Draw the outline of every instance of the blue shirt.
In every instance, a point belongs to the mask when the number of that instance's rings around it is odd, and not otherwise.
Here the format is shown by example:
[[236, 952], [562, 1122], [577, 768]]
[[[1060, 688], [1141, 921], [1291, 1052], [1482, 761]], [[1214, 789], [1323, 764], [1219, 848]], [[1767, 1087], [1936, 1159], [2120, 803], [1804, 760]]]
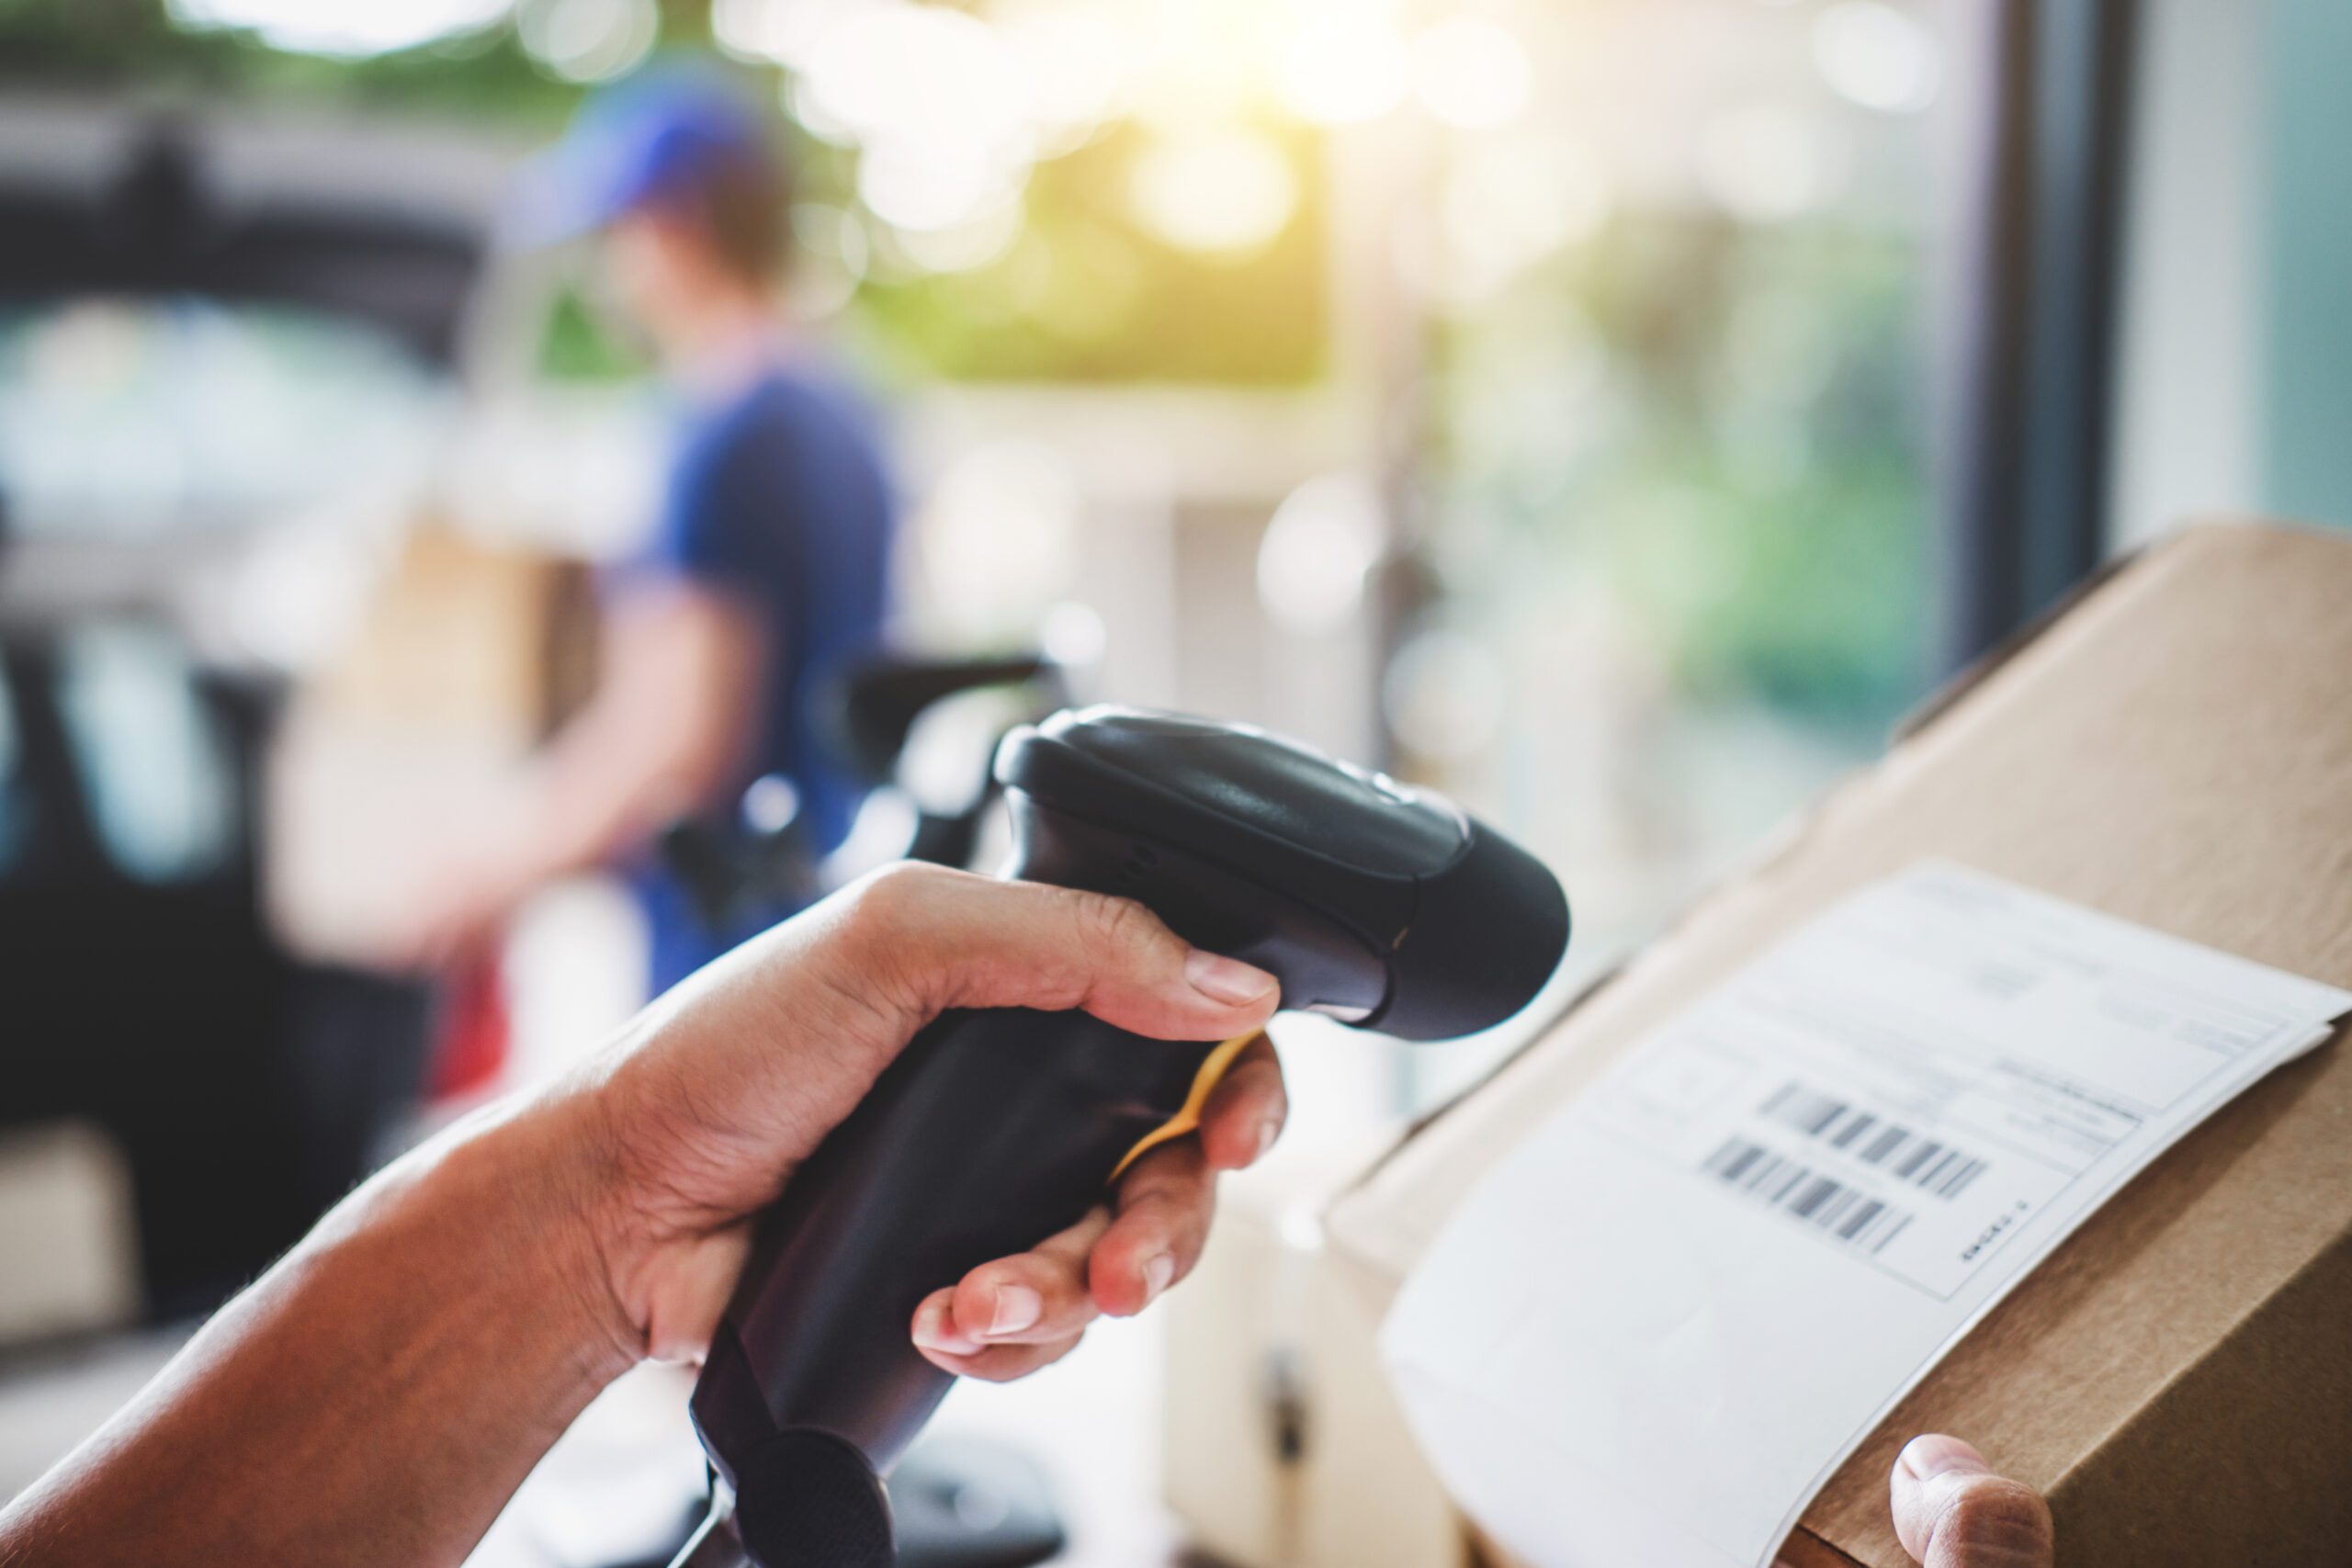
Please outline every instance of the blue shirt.
[[[878, 647], [886, 614], [895, 508], [870, 413], [848, 389], [807, 368], [777, 367], [727, 402], [690, 410], [682, 426], [653, 537], [621, 570], [620, 581], [677, 580], [723, 594], [758, 618], [767, 642], [762, 707], [743, 719], [751, 733], [749, 777], [776, 773], [790, 780], [800, 794], [802, 841], [820, 853], [840, 843], [860, 803], [862, 786], [833, 760], [826, 735], [822, 688], [851, 662]], [[662, 989], [790, 909], [765, 910], [737, 931], [712, 932], [680, 887], [660, 865], [648, 863], [631, 876], [651, 928], [651, 986]], [[734, 801], [720, 803], [731, 824]]]

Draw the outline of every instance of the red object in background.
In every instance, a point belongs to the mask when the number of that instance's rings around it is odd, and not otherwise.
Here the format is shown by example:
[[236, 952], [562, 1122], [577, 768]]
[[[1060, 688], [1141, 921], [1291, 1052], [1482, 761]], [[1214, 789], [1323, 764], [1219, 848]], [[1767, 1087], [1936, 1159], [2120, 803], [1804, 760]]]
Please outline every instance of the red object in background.
[[511, 1042], [511, 1026], [499, 954], [494, 951], [467, 959], [451, 972], [446, 983], [427, 1080], [428, 1099], [434, 1102], [466, 1096], [489, 1087], [506, 1064]]

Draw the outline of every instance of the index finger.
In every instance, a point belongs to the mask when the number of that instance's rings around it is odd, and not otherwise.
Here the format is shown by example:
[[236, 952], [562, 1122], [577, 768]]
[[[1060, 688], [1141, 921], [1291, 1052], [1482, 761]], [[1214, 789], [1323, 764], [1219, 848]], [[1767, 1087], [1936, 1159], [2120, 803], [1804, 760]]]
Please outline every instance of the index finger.
[[1280, 1062], [1271, 1041], [1261, 1033], [1242, 1050], [1212, 1093], [1201, 1114], [1198, 1134], [1210, 1168], [1216, 1170], [1239, 1169], [1255, 1162], [1273, 1144], [1287, 1119], [1288, 1102]]

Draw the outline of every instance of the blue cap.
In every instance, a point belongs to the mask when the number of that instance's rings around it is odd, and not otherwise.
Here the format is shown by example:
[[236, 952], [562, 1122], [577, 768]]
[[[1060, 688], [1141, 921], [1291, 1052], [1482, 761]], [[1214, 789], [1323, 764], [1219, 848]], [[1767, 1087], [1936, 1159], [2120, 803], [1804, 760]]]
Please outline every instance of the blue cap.
[[514, 225], [525, 243], [553, 243], [590, 233], [628, 212], [671, 205], [685, 205], [721, 175], [784, 178], [782, 164], [766, 120], [729, 79], [707, 68], [669, 67], [640, 73], [588, 99], [560, 142], [525, 165]]

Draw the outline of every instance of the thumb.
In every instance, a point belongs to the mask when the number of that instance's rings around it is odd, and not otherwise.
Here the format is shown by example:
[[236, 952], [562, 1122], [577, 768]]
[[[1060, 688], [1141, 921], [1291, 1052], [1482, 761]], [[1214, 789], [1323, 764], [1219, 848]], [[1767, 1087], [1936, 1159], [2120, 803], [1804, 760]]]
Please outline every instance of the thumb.
[[1254, 1032], [1280, 1003], [1275, 977], [1245, 963], [1194, 949], [1133, 900], [1033, 883], [996, 880], [941, 868], [907, 865], [867, 879], [852, 892], [844, 955], [868, 986], [887, 978], [895, 1001], [917, 1022], [948, 1008], [1082, 1009], [1122, 1029], [1159, 1039], [1207, 1040]]
[[1914, 1438], [1900, 1453], [1890, 1476], [1891, 1501], [1896, 1532], [1906, 1551], [1926, 1568], [2054, 1568], [2054, 1534], [2050, 1511], [2041, 1495], [2025, 1484], [1996, 1475], [1975, 1448], [1952, 1437], [1930, 1435]]

